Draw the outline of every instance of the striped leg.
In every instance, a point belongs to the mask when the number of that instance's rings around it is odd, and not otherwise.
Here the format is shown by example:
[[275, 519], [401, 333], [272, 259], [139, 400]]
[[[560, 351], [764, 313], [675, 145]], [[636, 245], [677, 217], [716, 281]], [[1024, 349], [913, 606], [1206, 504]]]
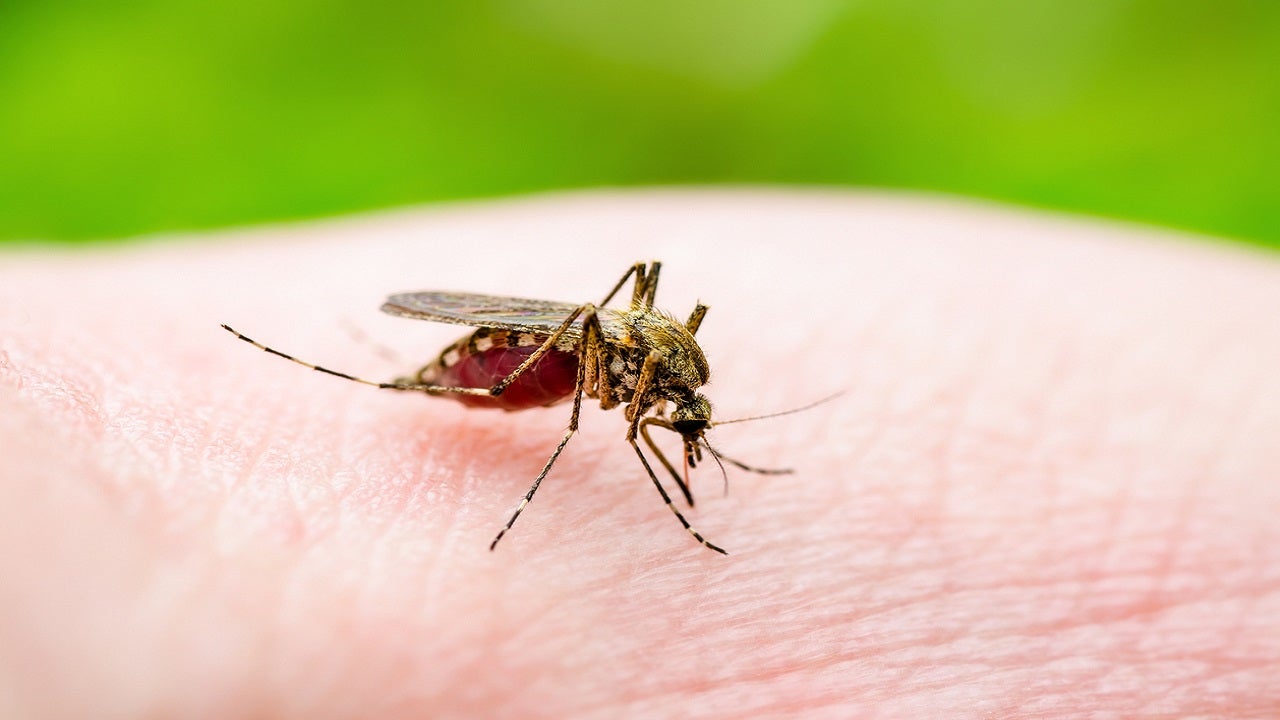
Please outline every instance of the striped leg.
[[577, 432], [584, 389], [587, 364], [597, 358], [600, 351], [600, 331], [594, 308], [589, 308], [584, 317], [584, 332], [577, 372], [576, 384], [572, 409], [569, 425], [562, 439], [505, 525], [491, 542], [490, 550], [493, 551], [506, 532], [511, 528], [530, 501], [571, 438]]
[[727, 555], [727, 551], [709, 542], [691, 526], [675, 505], [655, 474], [647, 459], [634, 439], [630, 439], [629, 441], [639, 458], [666, 505], [673, 513], [684, 528], [702, 545], [719, 553]]
[[473, 388], [451, 387], [426, 384], [395, 382], [388, 383], [368, 380], [320, 366], [301, 360], [258, 342], [246, 336], [223, 323], [221, 327], [238, 338], [268, 353], [285, 359], [315, 371], [381, 389], [419, 391], [431, 394], [447, 394], [490, 395], [490, 390], [482, 388]]
[[633, 265], [623, 276], [598, 306], [603, 307], [610, 301], [633, 275], [635, 278], [631, 302], [631, 308], [647, 308], [652, 306], [656, 290], [661, 263], [656, 260], [647, 265], [641, 262]]
[[651, 424], [673, 431], [675, 430], [665, 418], [647, 417], [640, 422], [639, 433], [654, 455], [669, 473], [681, 491], [688, 505], [692, 507], [695, 503], [688, 485], [665, 456], [653, 440], [648, 429]]

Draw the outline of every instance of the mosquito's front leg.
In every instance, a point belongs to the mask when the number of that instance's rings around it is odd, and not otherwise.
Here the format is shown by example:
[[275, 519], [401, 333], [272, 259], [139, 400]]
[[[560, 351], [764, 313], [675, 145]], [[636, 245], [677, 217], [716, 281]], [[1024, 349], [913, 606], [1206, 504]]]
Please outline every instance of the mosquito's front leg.
[[695, 504], [689, 486], [676, 470], [653, 440], [648, 429], [651, 424], [675, 432], [674, 427], [665, 418], [653, 417], [645, 417], [641, 422], [639, 428], [640, 435], [659, 461], [669, 473], [681, 491], [687, 503], [691, 508]]
[[721, 554], [728, 554], [726, 551], [706, 540], [699, 532], [694, 529], [672, 501], [669, 495], [657, 478], [647, 459], [634, 439], [630, 439], [630, 443], [641, 461], [651, 480], [660, 494], [664, 502], [685, 529], [702, 545]]

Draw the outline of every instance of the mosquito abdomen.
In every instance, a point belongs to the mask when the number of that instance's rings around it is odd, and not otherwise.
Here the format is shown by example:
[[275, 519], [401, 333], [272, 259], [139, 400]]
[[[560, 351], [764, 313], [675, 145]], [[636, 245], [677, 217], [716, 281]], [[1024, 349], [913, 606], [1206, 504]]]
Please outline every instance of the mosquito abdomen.
[[[511, 333], [501, 330], [482, 329], [446, 349], [436, 361], [425, 367], [418, 373], [418, 382], [451, 387], [490, 388], [508, 376], [542, 345], [547, 337], [529, 333]], [[447, 396], [470, 407], [497, 408], [512, 411], [552, 405], [571, 398], [576, 388], [578, 353], [551, 349], [507, 387], [500, 396], [486, 396], [451, 394]]]

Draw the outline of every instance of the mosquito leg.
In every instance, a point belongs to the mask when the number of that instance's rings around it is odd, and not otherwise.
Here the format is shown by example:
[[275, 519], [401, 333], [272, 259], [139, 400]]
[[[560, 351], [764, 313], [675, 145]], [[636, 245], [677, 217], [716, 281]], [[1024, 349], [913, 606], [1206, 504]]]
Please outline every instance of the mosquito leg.
[[688, 505], [692, 508], [695, 503], [689, 486], [675, 469], [652, 439], [648, 430], [650, 425], [655, 425], [668, 429], [672, 429], [669, 423], [664, 420], [652, 417], [646, 417], [640, 424], [639, 431], [642, 438], [659, 461], [669, 473], [681, 491]]
[[[645, 263], [636, 263], [630, 267], [627, 271], [599, 305], [601, 307], [606, 306], [633, 275], [636, 277], [636, 285], [639, 286], [643, 285], [645, 281]], [[635, 291], [633, 291], [633, 305], [634, 303]]]
[[222, 323], [221, 327], [239, 339], [248, 343], [268, 353], [285, 359], [315, 371], [374, 387], [384, 389], [394, 389], [403, 387], [398, 383], [387, 383], [368, 380], [330, 369], [304, 361], [260, 343]]
[[631, 308], [648, 307], [652, 306], [657, 284], [658, 273], [661, 266], [661, 262], [653, 261], [646, 267], [646, 263], [636, 263], [627, 271], [599, 305], [601, 307], [606, 306], [633, 275], [635, 276], [631, 302]]
[[695, 334], [700, 326], [709, 308], [705, 305], [698, 303], [685, 324], [691, 335]]
[[649, 397], [651, 388], [658, 364], [662, 358], [661, 352], [655, 349], [649, 353], [639, 375], [633, 394], [631, 402], [626, 407], [627, 416], [630, 421], [626, 439], [633, 442], [636, 437], [642, 417], [652, 403]]
[[380, 382], [369, 380], [320, 366], [301, 360], [258, 342], [246, 336], [223, 323], [221, 327], [240, 339], [268, 353], [285, 359], [315, 371], [381, 389], [420, 391], [435, 395], [448, 394], [489, 395], [489, 390], [482, 388], [467, 388], [440, 386], [426, 384], [398, 382]]
[[581, 352], [583, 356], [578, 363], [576, 386], [569, 425], [561, 441], [551, 455], [508, 521], [491, 542], [490, 550], [493, 551], [506, 532], [511, 529], [517, 519], [532, 499], [538, 488], [571, 438], [575, 434], [578, 427], [584, 387], [586, 367], [590, 353], [599, 353], [599, 337], [589, 327], [584, 334], [583, 343]]
[[505, 525], [494, 538], [489, 549], [493, 551], [506, 532], [511, 529], [517, 519], [531, 500], [545, 477], [576, 431], [578, 418], [581, 402], [581, 389], [575, 395], [574, 403], [570, 425], [559, 443]]
[[638, 263], [635, 270], [636, 278], [630, 303], [630, 308], [635, 309], [641, 307], [642, 301], [648, 281], [645, 263]]
[[646, 278], [646, 286], [643, 299], [643, 307], [650, 309], [653, 305], [656, 293], [661, 265], [660, 261], [652, 261], [649, 266], [648, 272]]
[[709, 542], [692, 527], [672, 501], [670, 497], [655, 475], [647, 459], [634, 439], [630, 439], [630, 443], [640, 459], [650, 478], [657, 489], [666, 505], [676, 517], [684, 528], [702, 545], [721, 554], [728, 554], [725, 550]]
[[482, 390], [481, 394], [487, 394], [491, 396], [498, 396], [556, 345], [560, 338], [578, 317], [584, 317], [584, 324], [587, 318], [594, 318], [596, 307], [590, 304], [586, 304], [579, 307], [569, 314], [558, 328], [549, 335], [545, 341], [518, 366], [511, 373], [487, 390]]
[[[604, 344], [604, 332], [597, 314], [593, 312], [583, 319], [583, 341], [584, 349], [581, 362], [586, 365], [584, 376], [584, 393], [587, 397], [599, 399], [604, 410], [614, 407], [617, 403], [613, 396], [613, 390], [609, 372], [606, 367]], [[591, 349], [586, 348], [588, 336], [592, 338], [593, 345]]]

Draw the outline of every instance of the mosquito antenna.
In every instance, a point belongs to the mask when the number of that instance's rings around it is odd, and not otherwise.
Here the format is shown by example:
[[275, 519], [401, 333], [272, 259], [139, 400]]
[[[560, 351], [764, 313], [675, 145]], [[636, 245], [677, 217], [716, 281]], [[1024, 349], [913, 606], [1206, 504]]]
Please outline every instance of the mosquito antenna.
[[[740, 469], [758, 474], [769, 475], [777, 475], [790, 474], [794, 472], [792, 468], [761, 468], [749, 465], [726, 455], [713, 447], [704, 438], [703, 442], [718, 463], [722, 461], [727, 462]], [[721, 467], [723, 470], [723, 463]]]
[[715, 426], [751, 421], [773, 418], [801, 412], [808, 410], [833, 400], [845, 394], [845, 391], [840, 391], [803, 406], [783, 411], [748, 417], [729, 420], [718, 420], [714, 422]]
[[727, 497], [729, 488], [727, 472], [718, 452], [713, 449], [709, 444], [707, 444], [704, 437], [703, 443], [708, 449], [710, 453], [722, 472], [723, 488], [723, 495]]

